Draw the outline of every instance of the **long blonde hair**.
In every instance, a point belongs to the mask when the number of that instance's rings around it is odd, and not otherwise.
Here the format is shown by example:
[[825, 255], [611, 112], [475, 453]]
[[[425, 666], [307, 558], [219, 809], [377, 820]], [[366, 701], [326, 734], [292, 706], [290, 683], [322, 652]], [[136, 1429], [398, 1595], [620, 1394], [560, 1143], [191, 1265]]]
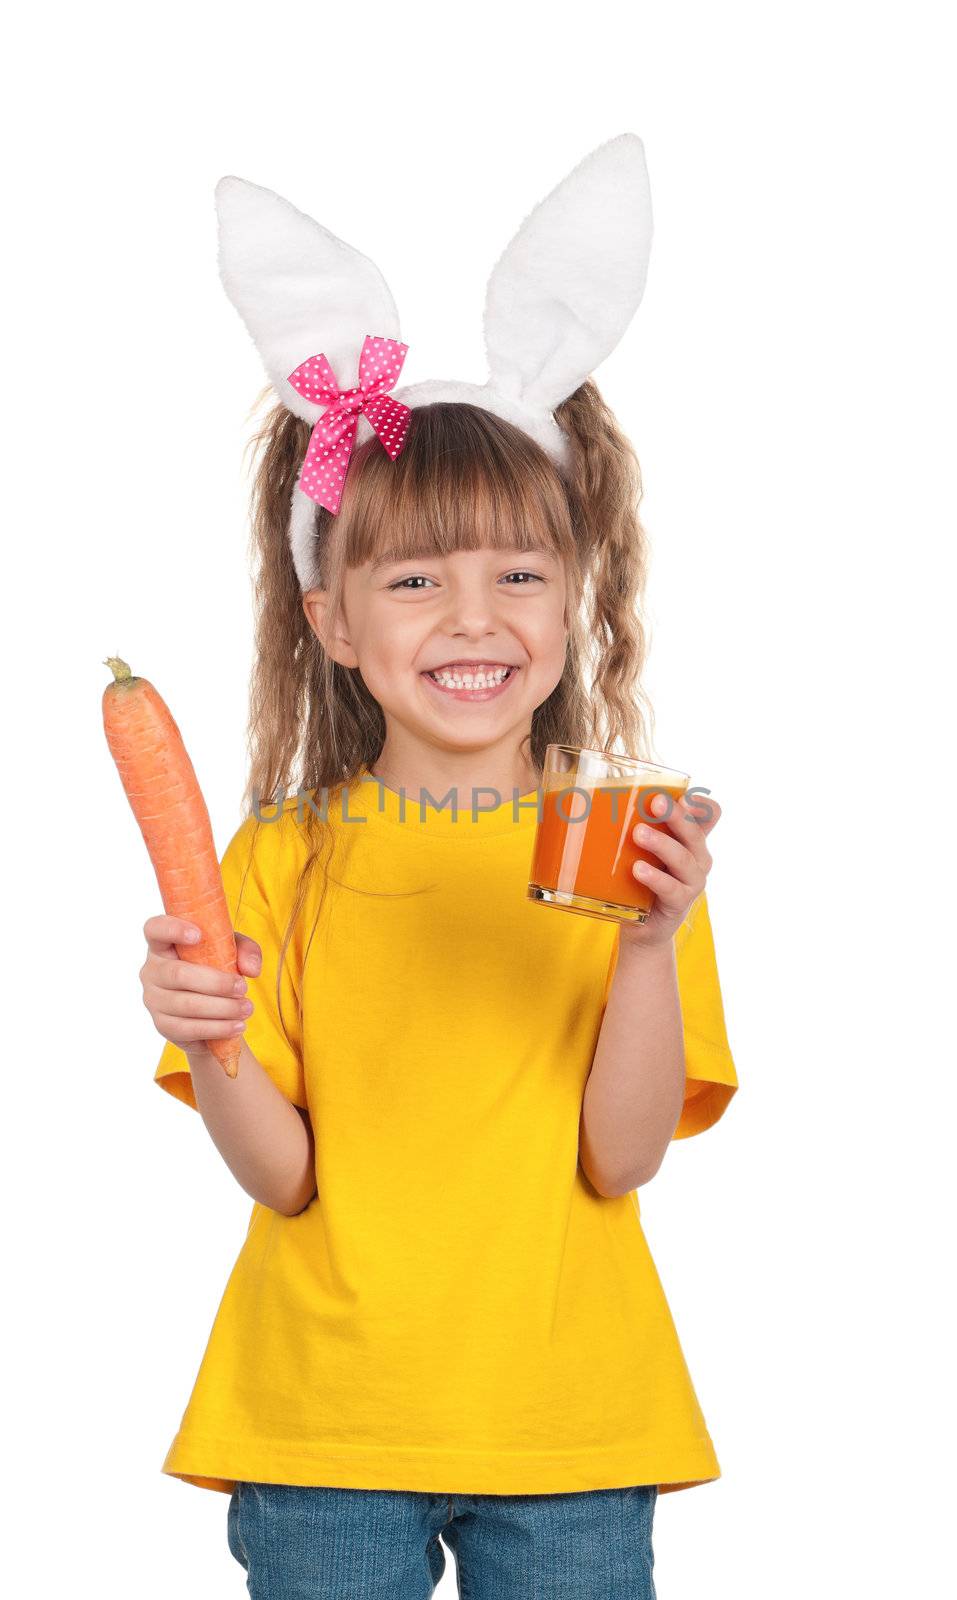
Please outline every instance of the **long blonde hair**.
[[[346, 569], [386, 553], [447, 555], [462, 549], [547, 546], [563, 561], [567, 581], [569, 634], [562, 677], [546, 701], [532, 712], [529, 754], [540, 775], [547, 743], [564, 743], [652, 758], [653, 712], [640, 683], [649, 641], [642, 609], [648, 562], [647, 539], [637, 512], [642, 492], [639, 460], [591, 378], [557, 408], [554, 415], [571, 442], [571, 469], [563, 476], [527, 433], [476, 405], [447, 402], [412, 409], [404, 451], [393, 461], [375, 438], [353, 450], [337, 516], [315, 506], [315, 569], [328, 596], [328, 616], [337, 615]], [[252, 502], [255, 639], [248, 734], [250, 766], [242, 805], [256, 812], [298, 791], [334, 792], [378, 759], [386, 734], [383, 712], [355, 668], [344, 668], [324, 650], [306, 618], [287, 534], [291, 502], [311, 426], [275, 402], [250, 442], [255, 462]], [[282, 948], [285, 952], [311, 873], [332, 830], [307, 806], [303, 821], [311, 844]]]

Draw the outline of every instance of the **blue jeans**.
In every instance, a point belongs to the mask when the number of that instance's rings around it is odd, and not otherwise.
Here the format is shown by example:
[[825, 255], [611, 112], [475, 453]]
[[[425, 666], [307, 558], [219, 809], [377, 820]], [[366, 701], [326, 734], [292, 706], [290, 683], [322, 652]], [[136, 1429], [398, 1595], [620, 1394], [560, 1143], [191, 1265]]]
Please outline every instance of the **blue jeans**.
[[229, 1550], [247, 1572], [247, 1588], [252, 1600], [429, 1600], [446, 1568], [445, 1545], [454, 1553], [459, 1600], [654, 1600], [652, 1525], [658, 1491], [656, 1485], [538, 1495], [468, 1495], [238, 1482], [229, 1501], [227, 1527]]

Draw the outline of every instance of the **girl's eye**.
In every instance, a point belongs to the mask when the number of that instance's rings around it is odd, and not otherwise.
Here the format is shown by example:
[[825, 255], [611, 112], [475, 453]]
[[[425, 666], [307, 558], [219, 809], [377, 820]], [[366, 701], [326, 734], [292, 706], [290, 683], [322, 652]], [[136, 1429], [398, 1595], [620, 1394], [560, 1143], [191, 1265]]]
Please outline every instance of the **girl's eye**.
[[[396, 590], [404, 587], [409, 584], [414, 584], [423, 579], [423, 575], [417, 574], [391, 583], [386, 587], [390, 590]], [[507, 574], [506, 578], [516, 578], [520, 577], [531, 578], [539, 582], [546, 582], [541, 575], [527, 571], [522, 571], [515, 573]], [[431, 582], [431, 579], [424, 579], [425, 582]], [[516, 586], [528, 586], [523, 583]]]

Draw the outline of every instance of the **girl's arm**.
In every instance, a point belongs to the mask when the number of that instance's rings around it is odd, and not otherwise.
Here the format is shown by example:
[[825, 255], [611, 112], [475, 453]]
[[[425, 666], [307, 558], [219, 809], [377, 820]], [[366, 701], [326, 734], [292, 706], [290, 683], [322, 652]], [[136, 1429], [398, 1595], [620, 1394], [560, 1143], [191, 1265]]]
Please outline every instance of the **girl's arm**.
[[658, 1169], [683, 1113], [686, 1078], [685, 1041], [674, 939], [695, 900], [703, 892], [713, 860], [705, 840], [721, 817], [721, 807], [711, 795], [705, 803], [698, 792], [692, 802], [685, 795], [676, 803], [660, 794], [651, 800], [651, 813], [662, 819], [658, 829], [641, 823], [632, 831], [635, 842], [660, 858], [661, 867], [642, 861], [632, 869], [655, 893], [655, 900], [645, 924], [623, 924], [618, 930], [618, 958], [593, 1061], [584, 1093], [579, 1136], [580, 1160], [583, 1170], [598, 1192], [608, 1197], [623, 1195], [651, 1180]]
[[685, 1052], [674, 940], [644, 949], [622, 942], [583, 1099], [579, 1139], [580, 1163], [591, 1184], [605, 1197], [621, 1196], [649, 1181], [660, 1166], [681, 1116], [685, 1085]]
[[235, 929], [238, 974], [179, 959], [176, 945], [192, 943], [200, 929], [186, 921], [165, 914], [148, 919], [143, 928], [149, 951], [140, 972], [144, 1002], [159, 1033], [187, 1057], [193, 1099], [217, 1148], [242, 1188], [259, 1204], [287, 1215], [299, 1214], [317, 1192], [314, 1174], [314, 1138], [308, 1111], [288, 1098], [243, 1038], [236, 1077], [230, 1078], [207, 1046], [210, 1039], [232, 1036], [254, 1016], [255, 1007], [241, 991], [262, 972], [263, 950], [258, 942]]
[[197, 1106], [213, 1141], [241, 1187], [260, 1204], [290, 1217], [301, 1212], [317, 1192], [314, 1170], [314, 1138], [308, 1112], [289, 1102], [243, 1040], [237, 1078], [229, 1079], [215, 1056], [203, 1045], [190, 1045], [186, 1052]]

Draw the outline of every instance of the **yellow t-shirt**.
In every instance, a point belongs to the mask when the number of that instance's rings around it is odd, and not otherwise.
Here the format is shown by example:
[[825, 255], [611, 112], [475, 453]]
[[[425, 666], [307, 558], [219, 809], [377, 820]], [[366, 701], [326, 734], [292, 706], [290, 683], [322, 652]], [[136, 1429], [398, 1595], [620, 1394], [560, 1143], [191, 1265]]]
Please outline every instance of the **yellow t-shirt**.
[[[225, 851], [221, 866], [234, 925], [263, 946], [262, 973], [247, 984], [255, 1008], [244, 1034], [253, 1053], [289, 1100], [309, 1110], [315, 1135], [317, 1196], [294, 1218], [254, 1203], [247, 1233], [224, 1290], [187, 1408], [160, 1470], [202, 1487], [231, 1493], [236, 1480], [444, 1493], [554, 1493], [655, 1483], [662, 1492], [716, 1479], [721, 1473], [640, 1219], [637, 1193], [608, 1199], [595, 1192], [577, 1161], [581, 1103], [617, 958], [618, 925], [537, 905], [526, 897], [536, 817], [536, 792], [480, 813], [425, 810], [364, 773], [347, 791], [328, 791], [334, 846], [316, 928], [319, 881], [314, 877], [285, 955], [282, 1029], [275, 1001], [277, 959], [307, 844], [294, 795], [270, 821], [248, 816]], [[687, 1093], [675, 1138], [701, 1132], [719, 1119], [738, 1084], [726, 1033], [706, 898], [700, 895], [675, 939], [685, 1037]], [[161, 1087], [195, 1109], [188, 1060], [179, 1047], [166, 1043], [154, 1076]]]

